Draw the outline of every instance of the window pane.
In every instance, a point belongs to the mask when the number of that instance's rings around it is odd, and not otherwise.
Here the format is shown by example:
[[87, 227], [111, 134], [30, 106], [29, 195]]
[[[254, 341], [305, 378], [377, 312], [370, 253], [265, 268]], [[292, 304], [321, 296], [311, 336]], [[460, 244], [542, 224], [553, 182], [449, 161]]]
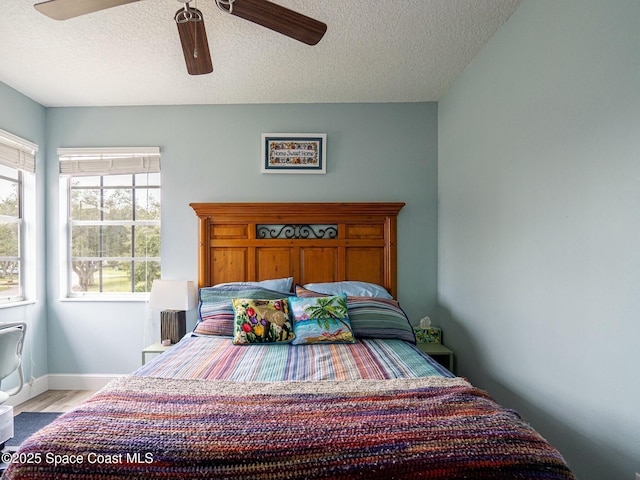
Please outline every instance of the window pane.
[[72, 187], [96, 187], [100, 186], [100, 182], [101, 178], [100, 176], [86, 176], [84, 177], [71, 177], [71, 183]]
[[82, 189], [78, 190], [74, 189], [71, 193], [72, 197], [71, 204], [71, 215], [74, 220], [101, 220], [100, 194], [100, 190], [88, 189]]
[[132, 226], [102, 226], [102, 239], [103, 243], [102, 248], [102, 256], [105, 257], [131, 257], [132, 233]]
[[72, 229], [72, 257], [100, 257], [100, 226], [74, 226]]
[[131, 267], [130, 262], [103, 262], [102, 279], [102, 289], [99, 291], [106, 292], [110, 292], [114, 293], [121, 292], [132, 292], [131, 277]]
[[104, 186], [110, 186], [108, 187], [119, 186], [132, 186], [133, 176], [132, 174], [127, 174], [125, 175], [107, 175], [103, 176], [103, 182]]
[[72, 261], [72, 268], [73, 272], [72, 279], [72, 291], [77, 292], [131, 292], [130, 269], [122, 269], [121, 266], [127, 262], [95, 261]]
[[18, 183], [7, 179], [0, 178], [0, 215], [6, 215], [15, 217], [19, 217], [18, 187]]
[[[73, 271], [72, 278], [72, 291], [77, 292], [102, 293], [116, 293], [149, 292], [154, 278], [160, 278], [160, 262], [146, 262], [142, 261], [128, 262], [106, 261], [73, 261], [72, 266]], [[135, 284], [131, 281], [135, 278]]]
[[96, 273], [100, 270], [101, 262], [95, 261], [71, 261], [72, 273], [71, 289], [75, 292], [86, 292], [93, 288], [97, 285], [96, 279], [97, 277]]
[[3, 176], [8, 177], [12, 179], [16, 179], [17, 181], [18, 175], [18, 170], [14, 168], [13, 168], [3, 165], [0, 164], [0, 176]]
[[160, 257], [160, 226], [134, 226], [135, 242], [135, 257]]
[[160, 190], [153, 188], [150, 189], [146, 188], [136, 189], [135, 193], [136, 205], [136, 220], [160, 220]]
[[99, 225], [91, 226], [79, 226], [77, 225], [72, 228], [72, 257], [131, 257], [132, 227], [128, 226]]
[[160, 279], [161, 275], [160, 262], [154, 261], [134, 261], [135, 292], [150, 292], [152, 283], [154, 279]]
[[133, 220], [132, 203], [132, 189], [111, 189], [109, 190], [104, 190], [104, 220]]
[[4, 223], [0, 222], [0, 257], [19, 257], [19, 223]]
[[18, 298], [22, 297], [20, 274], [20, 261], [0, 261], [0, 300], [6, 300], [10, 297], [13, 298]]
[[155, 173], [151, 173], [135, 174], [135, 184], [138, 186], [144, 186], [148, 185], [159, 186], [160, 184], [160, 173], [159, 172]]
[[[26, 200], [21, 197], [25, 194], [21, 187], [24, 176], [18, 169], [6, 166], [0, 164], [0, 302], [15, 302], [23, 300], [24, 291], [23, 284], [24, 280], [21, 270], [21, 262], [23, 262], [24, 249], [23, 240], [22, 206], [23, 200], [30, 203], [34, 199], [30, 196]], [[26, 174], [28, 178], [30, 174]]]

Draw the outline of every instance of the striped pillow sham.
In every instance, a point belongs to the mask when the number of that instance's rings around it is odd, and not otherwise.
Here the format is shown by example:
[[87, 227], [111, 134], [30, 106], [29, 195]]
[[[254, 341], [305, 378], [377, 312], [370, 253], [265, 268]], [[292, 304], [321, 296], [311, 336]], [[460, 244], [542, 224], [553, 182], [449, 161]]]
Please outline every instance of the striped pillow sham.
[[[414, 329], [406, 315], [396, 300], [376, 297], [365, 297], [347, 296], [347, 303], [348, 313], [353, 333], [356, 338], [374, 338], [401, 339], [416, 344]], [[324, 294], [307, 289], [299, 285], [295, 285], [295, 292], [297, 297], [313, 297], [326, 296]]]
[[193, 331], [194, 334], [205, 335], [234, 336], [234, 310], [232, 302], [233, 298], [275, 300], [289, 297], [290, 293], [272, 290], [258, 286], [231, 284], [211, 287], [200, 288], [200, 298], [198, 308], [198, 321]]

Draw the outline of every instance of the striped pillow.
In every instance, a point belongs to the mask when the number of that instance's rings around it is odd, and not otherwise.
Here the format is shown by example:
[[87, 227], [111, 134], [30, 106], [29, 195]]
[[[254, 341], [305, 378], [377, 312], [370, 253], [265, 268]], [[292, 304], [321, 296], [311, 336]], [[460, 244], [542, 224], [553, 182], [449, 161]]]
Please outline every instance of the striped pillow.
[[[347, 296], [347, 302], [348, 314], [353, 333], [358, 338], [391, 338], [404, 340], [414, 344], [416, 343], [414, 330], [406, 314], [395, 300], [376, 297], [363, 297]], [[297, 297], [320, 297], [325, 295], [305, 288], [296, 284], [295, 291]]]
[[234, 336], [234, 310], [232, 300], [236, 298], [275, 300], [288, 297], [290, 293], [272, 290], [258, 286], [235, 284], [228, 284], [200, 289], [200, 299], [198, 307], [198, 321], [193, 331], [194, 334], [205, 335]]

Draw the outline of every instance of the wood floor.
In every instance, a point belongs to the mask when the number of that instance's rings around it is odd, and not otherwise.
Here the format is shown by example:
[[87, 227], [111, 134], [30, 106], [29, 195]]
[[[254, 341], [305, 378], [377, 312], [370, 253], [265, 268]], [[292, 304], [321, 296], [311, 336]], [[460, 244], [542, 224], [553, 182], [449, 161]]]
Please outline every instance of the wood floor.
[[95, 392], [88, 390], [49, 390], [21, 404], [14, 407], [14, 415], [24, 412], [66, 412], [87, 398]]

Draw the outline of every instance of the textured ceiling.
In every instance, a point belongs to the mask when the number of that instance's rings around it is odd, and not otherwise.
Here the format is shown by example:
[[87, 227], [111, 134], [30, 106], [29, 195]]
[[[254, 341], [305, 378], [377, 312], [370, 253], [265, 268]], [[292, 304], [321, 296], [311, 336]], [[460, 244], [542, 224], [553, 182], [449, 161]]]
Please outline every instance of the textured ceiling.
[[187, 75], [173, 14], [183, 5], [174, 0], [146, 0], [64, 21], [51, 20], [32, 8], [36, 0], [12, 0], [3, 2], [0, 18], [0, 80], [45, 106], [78, 106], [187, 104], [393, 102], [437, 101], [482, 47], [519, 5], [519, 0], [273, 0], [281, 5], [325, 22], [328, 26], [326, 35], [317, 46], [308, 46], [236, 17], [220, 12], [212, 0], [195, 0], [190, 4], [203, 11], [215, 72], [202, 76]]

